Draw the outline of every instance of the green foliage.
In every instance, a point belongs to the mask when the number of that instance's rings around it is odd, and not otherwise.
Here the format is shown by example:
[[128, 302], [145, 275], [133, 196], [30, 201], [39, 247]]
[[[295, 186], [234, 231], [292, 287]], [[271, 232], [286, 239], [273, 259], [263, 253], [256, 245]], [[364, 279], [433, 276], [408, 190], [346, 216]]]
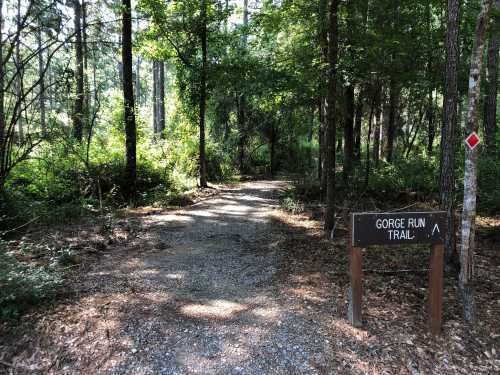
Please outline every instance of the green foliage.
[[429, 200], [438, 192], [439, 172], [439, 163], [436, 159], [420, 156], [416, 156], [411, 159], [399, 159], [392, 164], [382, 162], [382, 165], [371, 173], [369, 181], [369, 193], [382, 199], [386, 199], [391, 196], [396, 197], [402, 193], [417, 193], [421, 196]]
[[478, 206], [478, 211], [489, 214], [498, 214], [500, 211], [500, 161], [498, 157], [485, 155], [481, 155], [479, 159], [478, 184], [478, 196], [477, 200]]
[[5, 241], [1, 240], [0, 243], [0, 320], [4, 319], [15, 318], [30, 308], [47, 300], [55, 295], [58, 289], [62, 284], [62, 278], [55, 268], [30, 265], [20, 261], [11, 253], [6, 251]]

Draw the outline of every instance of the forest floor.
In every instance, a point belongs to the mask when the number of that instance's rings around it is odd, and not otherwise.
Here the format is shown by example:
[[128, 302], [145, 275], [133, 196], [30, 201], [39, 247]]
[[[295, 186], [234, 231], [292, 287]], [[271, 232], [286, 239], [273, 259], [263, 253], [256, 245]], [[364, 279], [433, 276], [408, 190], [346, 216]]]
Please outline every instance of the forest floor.
[[[66, 279], [66, 296], [44, 310], [30, 312], [16, 325], [4, 323], [0, 325], [0, 373], [13, 374], [429, 374], [491, 374], [500, 372], [500, 253], [499, 218], [479, 218], [480, 251], [477, 255], [477, 293], [478, 325], [469, 329], [462, 324], [454, 279], [447, 278], [445, 284], [443, 335], [434, 339], [428, 334], [426, 308], [428, 249], [373, 249], [365, 252], [364, 327], [358, 329], [350, 326], [346, 320], [348, 293], [346, 225], [340, 221], [333, 242], [325, 238], [315, 214], [307, 211], [297, 216], [280, 211], [278, 197], [288, 184], [281, 181], [254, 181], [219, 188], [214, 194], [186, 208], [175, 210], [147, 208], [129, 210], [102, 225], [89, 222], [29, 231], [24, 237], [33, 241], [51, 241], [79, 252], [80, 259]], [[411, 272], [382, 272], [409, 268]]]

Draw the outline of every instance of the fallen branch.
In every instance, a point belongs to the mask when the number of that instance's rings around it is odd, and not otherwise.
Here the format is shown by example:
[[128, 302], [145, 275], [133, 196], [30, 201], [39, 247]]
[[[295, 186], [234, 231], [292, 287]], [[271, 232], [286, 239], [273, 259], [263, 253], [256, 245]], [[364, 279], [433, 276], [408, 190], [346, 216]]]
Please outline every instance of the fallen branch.
[[4, 235], [8, 233], [14, 232], [32, 223], [40, 218], [40, 216], [37, 216], [31, 220], [17, 227], [3, 232]]

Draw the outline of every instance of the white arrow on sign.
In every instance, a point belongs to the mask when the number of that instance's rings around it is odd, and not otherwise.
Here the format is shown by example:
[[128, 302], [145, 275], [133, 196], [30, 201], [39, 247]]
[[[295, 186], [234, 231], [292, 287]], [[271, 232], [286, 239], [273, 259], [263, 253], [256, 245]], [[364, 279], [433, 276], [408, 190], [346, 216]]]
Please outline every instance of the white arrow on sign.
[[434, 235], [435, 231], [437, 230], [438, 233], [440, 233], [440, 230], [438, 224], [436, 223], [433, 228], [431, 235]]

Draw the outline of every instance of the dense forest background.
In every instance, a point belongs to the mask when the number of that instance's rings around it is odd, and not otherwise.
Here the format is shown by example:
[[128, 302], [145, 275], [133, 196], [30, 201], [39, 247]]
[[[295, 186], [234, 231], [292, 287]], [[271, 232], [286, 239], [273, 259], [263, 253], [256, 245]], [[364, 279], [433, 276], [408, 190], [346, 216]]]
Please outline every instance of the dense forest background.
[[[377, 0], [294, 0], [230, 1], [206, 0], [163, 1], [63, 0], [0, 1], [0, 191], [1, 229], [8, 232], [30, 221], [62, 222], [78, 215], [102, 213], [126, 205], [177, 205], [186, 190], [247, 175], [269, 176], [279, 174], [301, 176], [300, 194], [327, 203], [325, 229], [333, 229], [335, 204], [365, 198], [407, 204], [420, 199], [453, 214], [462, 204], [466, 151], [464, 139], [476, 126], [483, 143], [478, 148], [478, 211], [487, 214], [500, 213], [500, 139], [497, 116], [499, 1]], [[477, 98], [471, 94], [470, 78], [481, 79]], [[447, 247], [449, 262], [455, 252], [449, 242]]]

